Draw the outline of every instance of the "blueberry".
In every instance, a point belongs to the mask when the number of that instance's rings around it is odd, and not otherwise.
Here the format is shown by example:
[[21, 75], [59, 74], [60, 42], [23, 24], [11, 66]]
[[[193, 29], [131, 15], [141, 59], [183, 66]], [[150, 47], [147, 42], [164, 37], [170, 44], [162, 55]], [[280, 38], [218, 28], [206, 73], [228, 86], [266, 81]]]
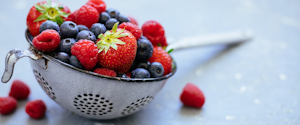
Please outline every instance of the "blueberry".
[[93, 32], [85, 30], [84, 30], [82, 31], [81, 31], [77, 34], [76, 39], [77, 41], [81, 39], [85, 39], [90, 40], [94, 42], [96, 41], [96, 38]]
[[151, 42], [147, 39], [139, 39], [137, 42], [137, 49], [136, 56], [136, 60], [142, 61], [147, 60], [152, 56], [153, 50], [153, 46]]
[[109, 20], [111, 18], [109, 14], [107, 12], [103, 12], [100, 14], [99, 21], [100, 23], [105, 24], [107, 20]]
[[117, 18], [119, 16], [120, 12], [118, 10], [111, 8], [109, 9], [106, 10], [106, 11], [110, 16], [112, 18]]
[[148, 41], [148, 38], [142, 35], [140, 38], [141, 39], [147, 39]]
[[58, 55], [57, 53], [56, 58], [64, 62], [69, 63], [69, 59], [70, 57], [67, 53], [63, 52], [58, 52]]
[[126, 74], [122, 73], [117, 73], [117, 77], [125, 78], [129, 78]]
[[130, 69], [131, 70], [133, 70], [137, 68], [142, 68], [147, 69], [150, 64], [150, 62], [146, 61], [141, 61], [135, 60], [132, 65]]
[[59, 51], [61, 52], [65, 52], [69, 54], [71, 54], [71, 48], [74, 44], [76, 42], [75, 39], [71, 38], [64, 38], [66, 39], [62, 39], [59, 45]]
[[112, 29], [114, 24], [118, 22], [118, 20], [114, 18], [110, 18], [105, 24], [107, 30], [111, 30]]
[[89, 28], [84, 25], [77, 25], [79, 31], [78, 32], [85, 30], [89, 31]]
[[58, 24], [57, 23], [50, 20], [48, 20], [44, 22], [40, 25], [39, 31], [40, 33], [45, 30], [47, 29], [51, 29], [55, 30], [60, 33], [60, 29]]
[[90, 31], [94, 33], [95, 37], [98, 37], [99, 34], [104, 33], [107, 31], [107, 30], [104, 24], [98, 23], [94, 23], [96, 24], [93, 24], [90, 30]]
[[65, 21], [65, 22], [61, 24], [60, 29], [61, 34], [63, 38], [75, 38], [76, 36], [79, 31], [78, 27], [76, 26], [78, 25], [73, 22], [69, 21]]
[[78, 60], [76, 56], [72, 55], [69, 59], [70, 64], [78, 68], [83, 69], [85, 68], [81, 65], [81, 64], [79, 60]]
[[138, 68], [136, 69], [131, 72], [132, 74], [131, 73], [131, 78], [150, 78], [150, 74], [149, 71], [145, 70], [147, 69], [142, 68]]
[[120, 24], [124, 22], [130, 22], [130, 20], [127, 16], [120, 14], [117, 18], [117, 19], [120, 23]]
[[161, 63], [157, 62], [154, 62], [150, 64], [147, 69], [149, 72], [152, 78], [155, 78], [163, 76], [164, 72], [164, 68]]

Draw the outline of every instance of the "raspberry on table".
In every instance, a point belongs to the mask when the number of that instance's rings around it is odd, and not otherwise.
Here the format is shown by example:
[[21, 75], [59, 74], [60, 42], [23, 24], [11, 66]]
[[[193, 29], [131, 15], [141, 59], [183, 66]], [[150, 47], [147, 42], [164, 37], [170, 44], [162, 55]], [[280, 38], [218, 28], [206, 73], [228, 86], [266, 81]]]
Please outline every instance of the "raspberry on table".
[[0, 97], [0, 114], [5, 115], [12, 113], [16, 108], [17, 106], [17, 100], [15, 98], [11, 97]]
[[26, 107], [25, 105], [25, 110], [28, 115], [32, 118], [37, 119], [39, 119], [43, 117], [46, 111], [46, 107], [45, 103], [41, 100], [33, 100], [35, 101], [31, 101], [27, 102]]
[[142, 26], [142, 31], [144, 36], [148, 38], [152, 43], [153, 45], [157, 45], [158, 44], [162, 41], [163, 41], [165, 34], [164, 28], [163, 27], [159, 22], [152, 20], [145, 22]]
[[58, 32], [54, 30], [48, 29], [44, 31], [37, 36], [32, 40], [32, 42], [35, 48], [41, 51], [48, 52], [55, 50], [59, 45], [60, 43], [60, 36]]
[[106, 68], [96, 68], [93, 72], [104, 75], [109, 76], [116, 77], [117, 75], [117, 73], [113, 70]]
[[84, 39], [77, 41], [72, 47], [71, 50], [72, 55], [75, 55], [80, 62], [81, 64], [85, 69], [90, 70], [94, 67], [95, 67], [98, 61], [98, 51], [99, 51], [93, 41], [88, 40]]
[[11, 87], [9, 95], [10, 96], [18, 100], [25, 99], [27, 99], [29, 94], [30, 94], [30, 90], [28, 86], [23, 81], [19, 80], [14, 80]]
[[142, 34], [142, 30], [136, 25], [132, 23], [128, 22], [125, 22], [121, 24], [120, 23], [119, 28], [123, 28], [121, 29], [126, 28], [124, 29], [130, 31], [135, 37], [137, 41], [139, 38], [140, 38]]
[[180, 99], [181, 101], [184, 105], [197, 108], [201, 108], [203, 105], [205, 101], [205, 97], [202, 91], [195, 85], [191, 83], [187, 83], [183, 89], [182, 94], [181, 92]]

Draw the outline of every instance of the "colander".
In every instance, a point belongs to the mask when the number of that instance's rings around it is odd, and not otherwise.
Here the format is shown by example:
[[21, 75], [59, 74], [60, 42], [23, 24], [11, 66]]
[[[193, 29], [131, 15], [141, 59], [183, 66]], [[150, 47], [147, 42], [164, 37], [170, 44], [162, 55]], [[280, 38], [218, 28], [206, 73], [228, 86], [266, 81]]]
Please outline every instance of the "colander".
[[[2, 82], [7, 83], [10, 79], [12, 77], [14, 65], [20, 58], [25, 57], [31, 58], [30, 63], [35, 77], [38, 82], [47, 95], [62, 107], [76, 114], [87, 118], [98, 119], [111, 119], [126, 116], [138, 111], [150, 102], [156, 94], [165, 84], [168, 78], [174, 75], [176, 71], [176, 64], [173, 60], [173, 65], [172, 72], [163, 77], [157, 78], [133, 79], [129, 78], [111, 77], [94, 73], [89, 71], [83, 70], [53, 58], [52, 53], [44, 53], [35, 49], [32, 44], [32, 37], [27, 29], [25, 35], [27, 40], [30, 45], [29, 49], [25, 50], [13, 49], [7, 55], [5, 61], [5, 71], [2, 77]], [[198, 38], [190, 39], [190, 46], [186, 46], [186, 44], [182, 44], [183, 41], [176, 44], [170, 45], [172, 48], [177, 49], [194, 46], [207, 45], [221, 43], [226, 44], [243, 42], [251, 38], [249, 35], [245, 35], [245, 32], [233, 32], [215, 36], [208, 39], [200, 39]], [[218, 36], [218, 40], [214, 38]]]

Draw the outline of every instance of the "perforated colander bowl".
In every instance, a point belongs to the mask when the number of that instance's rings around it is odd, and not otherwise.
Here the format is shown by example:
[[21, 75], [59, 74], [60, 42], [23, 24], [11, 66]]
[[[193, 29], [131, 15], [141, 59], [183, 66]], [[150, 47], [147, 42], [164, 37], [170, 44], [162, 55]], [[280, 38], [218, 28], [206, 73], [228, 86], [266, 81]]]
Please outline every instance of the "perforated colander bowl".
[[25, 57], [29, 57], [31, 58], [30, 62], [35, 78], [47, 95], [61, 106], [66, 109], [76, 114], [87, 118], [98, 119], [111, 119], [129, 115], [139, 110], [149, 103], [153, 99], [155, 95], [164, 85], [167, 79], [171, 77], [176, 71], [176, 66], [174, 62], [174, 67], [171, 73], [160, 78], [134, 79], [128, 78], [112, 77], [101, 75], [85, 70], [79, 69], [73, 66], [53, 58], [50, 53], [43, 53], [35, 49], [32, 44], [29, 31], [27, 29], [26, 34], [26, 38], [30, 45], [29, 50], [20, 50], [14, 49], [9, 52], [6, 57], [6, 68], [2, 78], [2, 82], [8, 82], [12, 76], [14, 65], [18, 59]]

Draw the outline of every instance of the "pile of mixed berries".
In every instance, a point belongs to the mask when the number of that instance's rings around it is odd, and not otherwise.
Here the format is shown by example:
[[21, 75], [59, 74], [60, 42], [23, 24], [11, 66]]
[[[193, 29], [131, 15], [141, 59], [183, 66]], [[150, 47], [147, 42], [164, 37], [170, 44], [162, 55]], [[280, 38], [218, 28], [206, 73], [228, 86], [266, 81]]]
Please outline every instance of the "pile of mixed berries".
[[70, 64], [78, 68], [88, 70], [97, 73], [114, 77], [139, 78], [154, 78], [161, 77], [170, 73], [172, 69], [172, 59], [164, 49], [168, 46], [165, 35], [165, 30], [159, 22], [151, 20], [144, 23], [140, 29], [137, 22], [134, 18], [121, 14], [118, 10], [111, 8], [106, 10], [106, 5], [104, 1], [100, 0], [90, 0], [84, 5], [77, 10], [71, 13], [68, 7], [60, 3], [48, 0], [38, 3], [30, 9], [27, 18], [27, 27], [33, 37], [32, 42], [34, 47], [41, 51], [55, 53], [54, 57], [62, 61], [62, 62]]

